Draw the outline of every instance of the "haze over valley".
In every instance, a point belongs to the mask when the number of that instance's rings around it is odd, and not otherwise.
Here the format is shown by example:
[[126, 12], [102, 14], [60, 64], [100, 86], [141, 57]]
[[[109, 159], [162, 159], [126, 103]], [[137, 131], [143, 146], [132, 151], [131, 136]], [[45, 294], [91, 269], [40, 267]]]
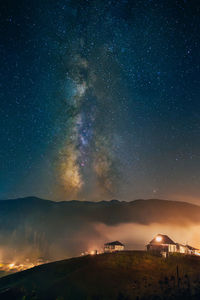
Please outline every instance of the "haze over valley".
[[153, 199], [147, 200], [137, 200], [129, 202], [113, 200], [112, 201], [90, 202], [75, 201], [61, 202], [55, 202], [32, 197], [26, 198], [0, 201], [0, 241], [1, 245], [0, 256], [1, 260], [5, 260], [10, 262], [14, 260], [23, 261], [28, 258], [34, 262], [41, 257], [47, 260], [55, 260], [75, 256], [79, 256], [82, 252], [94, 250], [102, 250], [104, 243], [114, 240], [121, 240], [125, 245], [126, 249], [133, 249], [144, 250], [147, 243], [158, 233], [167, 234], [176, 241], [182, 243], [188, 243], [198, 248], [200, 244], [199, 232], [200, 228], [200, 207], [189, 203]]

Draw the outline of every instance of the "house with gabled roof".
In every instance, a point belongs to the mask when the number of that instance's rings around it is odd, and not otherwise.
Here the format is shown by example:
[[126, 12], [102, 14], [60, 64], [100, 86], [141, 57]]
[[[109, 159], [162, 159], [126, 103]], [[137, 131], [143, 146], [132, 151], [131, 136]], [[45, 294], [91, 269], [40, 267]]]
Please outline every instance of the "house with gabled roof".
[[169, 253], [173, 253], [177, 251], [176, 243], [166, 235], [160, 234], [158, 234], [153, 238], [147, 246], [147, 251], [151, 251], [158, 252], [163, 253], [161, 252]]
[[112, 242], [104, 244], [104, 252], [107, 253], [115, 252], [119, 251], [123, 251], [125, 247], [123, 243], [122, 245], [122, 243], [118, 241], [113, 241], [115, 242]]
[[157, 234], [150, 242], [147, 246], [147, 251], [151, 251], [160, 253], [161, 254], [166, 257], [168, 254], [173, 253], [177, 253], [193, 255], [200, 255], [200, 250], [188, 245], [184, 245], [179, 243], [176, 243], [170, 238], [166, 235], [161, 234]]

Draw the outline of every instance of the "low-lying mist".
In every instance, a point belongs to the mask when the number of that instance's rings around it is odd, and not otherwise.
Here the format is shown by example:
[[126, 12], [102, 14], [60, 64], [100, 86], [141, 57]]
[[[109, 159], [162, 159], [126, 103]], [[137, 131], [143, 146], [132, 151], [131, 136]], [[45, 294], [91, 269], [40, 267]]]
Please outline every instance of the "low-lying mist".
[[52, 237], [48, 244], [45, 240], [39, 244], [32, 242], [28, 243], [26, 239], [21, 239], [21, 242], [14, 245], [11, 241], [9, 246], [1, 246], [0, 257], [0, 261], [11, 261], [9, 260], [22, 261], [28, 258], [35, 262], [40, 256], [50, 260], [64, 259], [65, 258], [79, 255], [83, 252], [89, 252], [92, 250], [103, 250], [103, 243], [118, 240], [125, 244], [127, 250], [135, 249], [136, 250], [144, 250], [147, 244], [155, 235], [159, 233], [168, 235], [173, 241], [184, 244], [189, 244], [200, 249], [200, 239], [199, 235], [200, 229], [200, 225], [189, 224], [186, 226], [182, 226], [167, 224], [152, 223], [148, 225], [144, 225], [133, 223], [128, 223], [111, 226], [101, 223], [91, 223], [86, 226], [77, 228], [77, 232], [72, 229], [72, 232], [65, 235]]
[[152, 240], [155, 235], [159, 234], [165, 234], [169, 236], [174, 242], [185, 244], [190, 244], [195, 247], [200, 248], [200, 234], [199, 236], [200, 228], [200, 224], [195, 225], [193, 224], [189, 224], [182, 226], [177, 225], [153, 223], [148, 225], [144, 225], [134, 223], [130, 223], [126, 224], [121, 224], [114, 226], [108, 226], [104, 224], [96, 224], [96, 230], [101, 233], [105, 240], [119, 240], [126, 244], [126, 249], [132, 249], [143, 250], [148, 243]]
[[190, 204], [170, 201], [156, 200], [139, 200], [131, 202], [121, 202], [117, 201], [93, 203], [91, 202], [81, 202], [75, 201], [58, 203], [34, 198], [28, 198], [0, 202], [0, 261], [31, 261], [35, 262], [41, 258], [47, 261], [62, 259], [74, 256], [78, 256], [83, 252], [94, 250], [102, 250], [104, 243], [116, 240], [118, 240], [125, 244], [126, 250], [137, 249], [144, 250], [146, 245], [155, 235], [159, 233], [168, 235], [175, 242], [186, 244], [187, 243], [195, 247], [200, 248], [200, 207]]

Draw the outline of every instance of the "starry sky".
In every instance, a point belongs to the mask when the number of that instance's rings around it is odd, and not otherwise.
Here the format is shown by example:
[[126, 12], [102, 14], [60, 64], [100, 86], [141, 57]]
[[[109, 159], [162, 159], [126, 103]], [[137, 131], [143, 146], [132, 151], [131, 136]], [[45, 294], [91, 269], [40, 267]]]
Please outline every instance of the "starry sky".
[[176, 0], [171, 1], [149, 0], [66, 0], [26, 1], [2, 0], [0, 17], [2, 42], [0, 47], [1, 59], [0, 124], [0, 198], [5, 199], [31, 195], [56, 200], [65, 200], [76, 199], [93, 201], [115, 199], [130, 201], [137, 198], [157, 198], [187, 201], [200, 204], [200, 62], [199, 58], [200, 44], [200, 1]]

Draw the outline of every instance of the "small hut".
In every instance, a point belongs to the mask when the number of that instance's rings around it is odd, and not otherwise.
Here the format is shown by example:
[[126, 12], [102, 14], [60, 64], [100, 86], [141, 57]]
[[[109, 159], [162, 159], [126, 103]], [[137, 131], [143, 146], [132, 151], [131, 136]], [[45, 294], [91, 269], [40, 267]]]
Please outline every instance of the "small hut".
[[122, 243], [118, 241], [113, 241], [115, 242], [112, 242], [104, 244], [104, 252], [107, 253], [115, 252], [119, 251], [123, 251], [125, 247], [123, 243], [122, 245]]

